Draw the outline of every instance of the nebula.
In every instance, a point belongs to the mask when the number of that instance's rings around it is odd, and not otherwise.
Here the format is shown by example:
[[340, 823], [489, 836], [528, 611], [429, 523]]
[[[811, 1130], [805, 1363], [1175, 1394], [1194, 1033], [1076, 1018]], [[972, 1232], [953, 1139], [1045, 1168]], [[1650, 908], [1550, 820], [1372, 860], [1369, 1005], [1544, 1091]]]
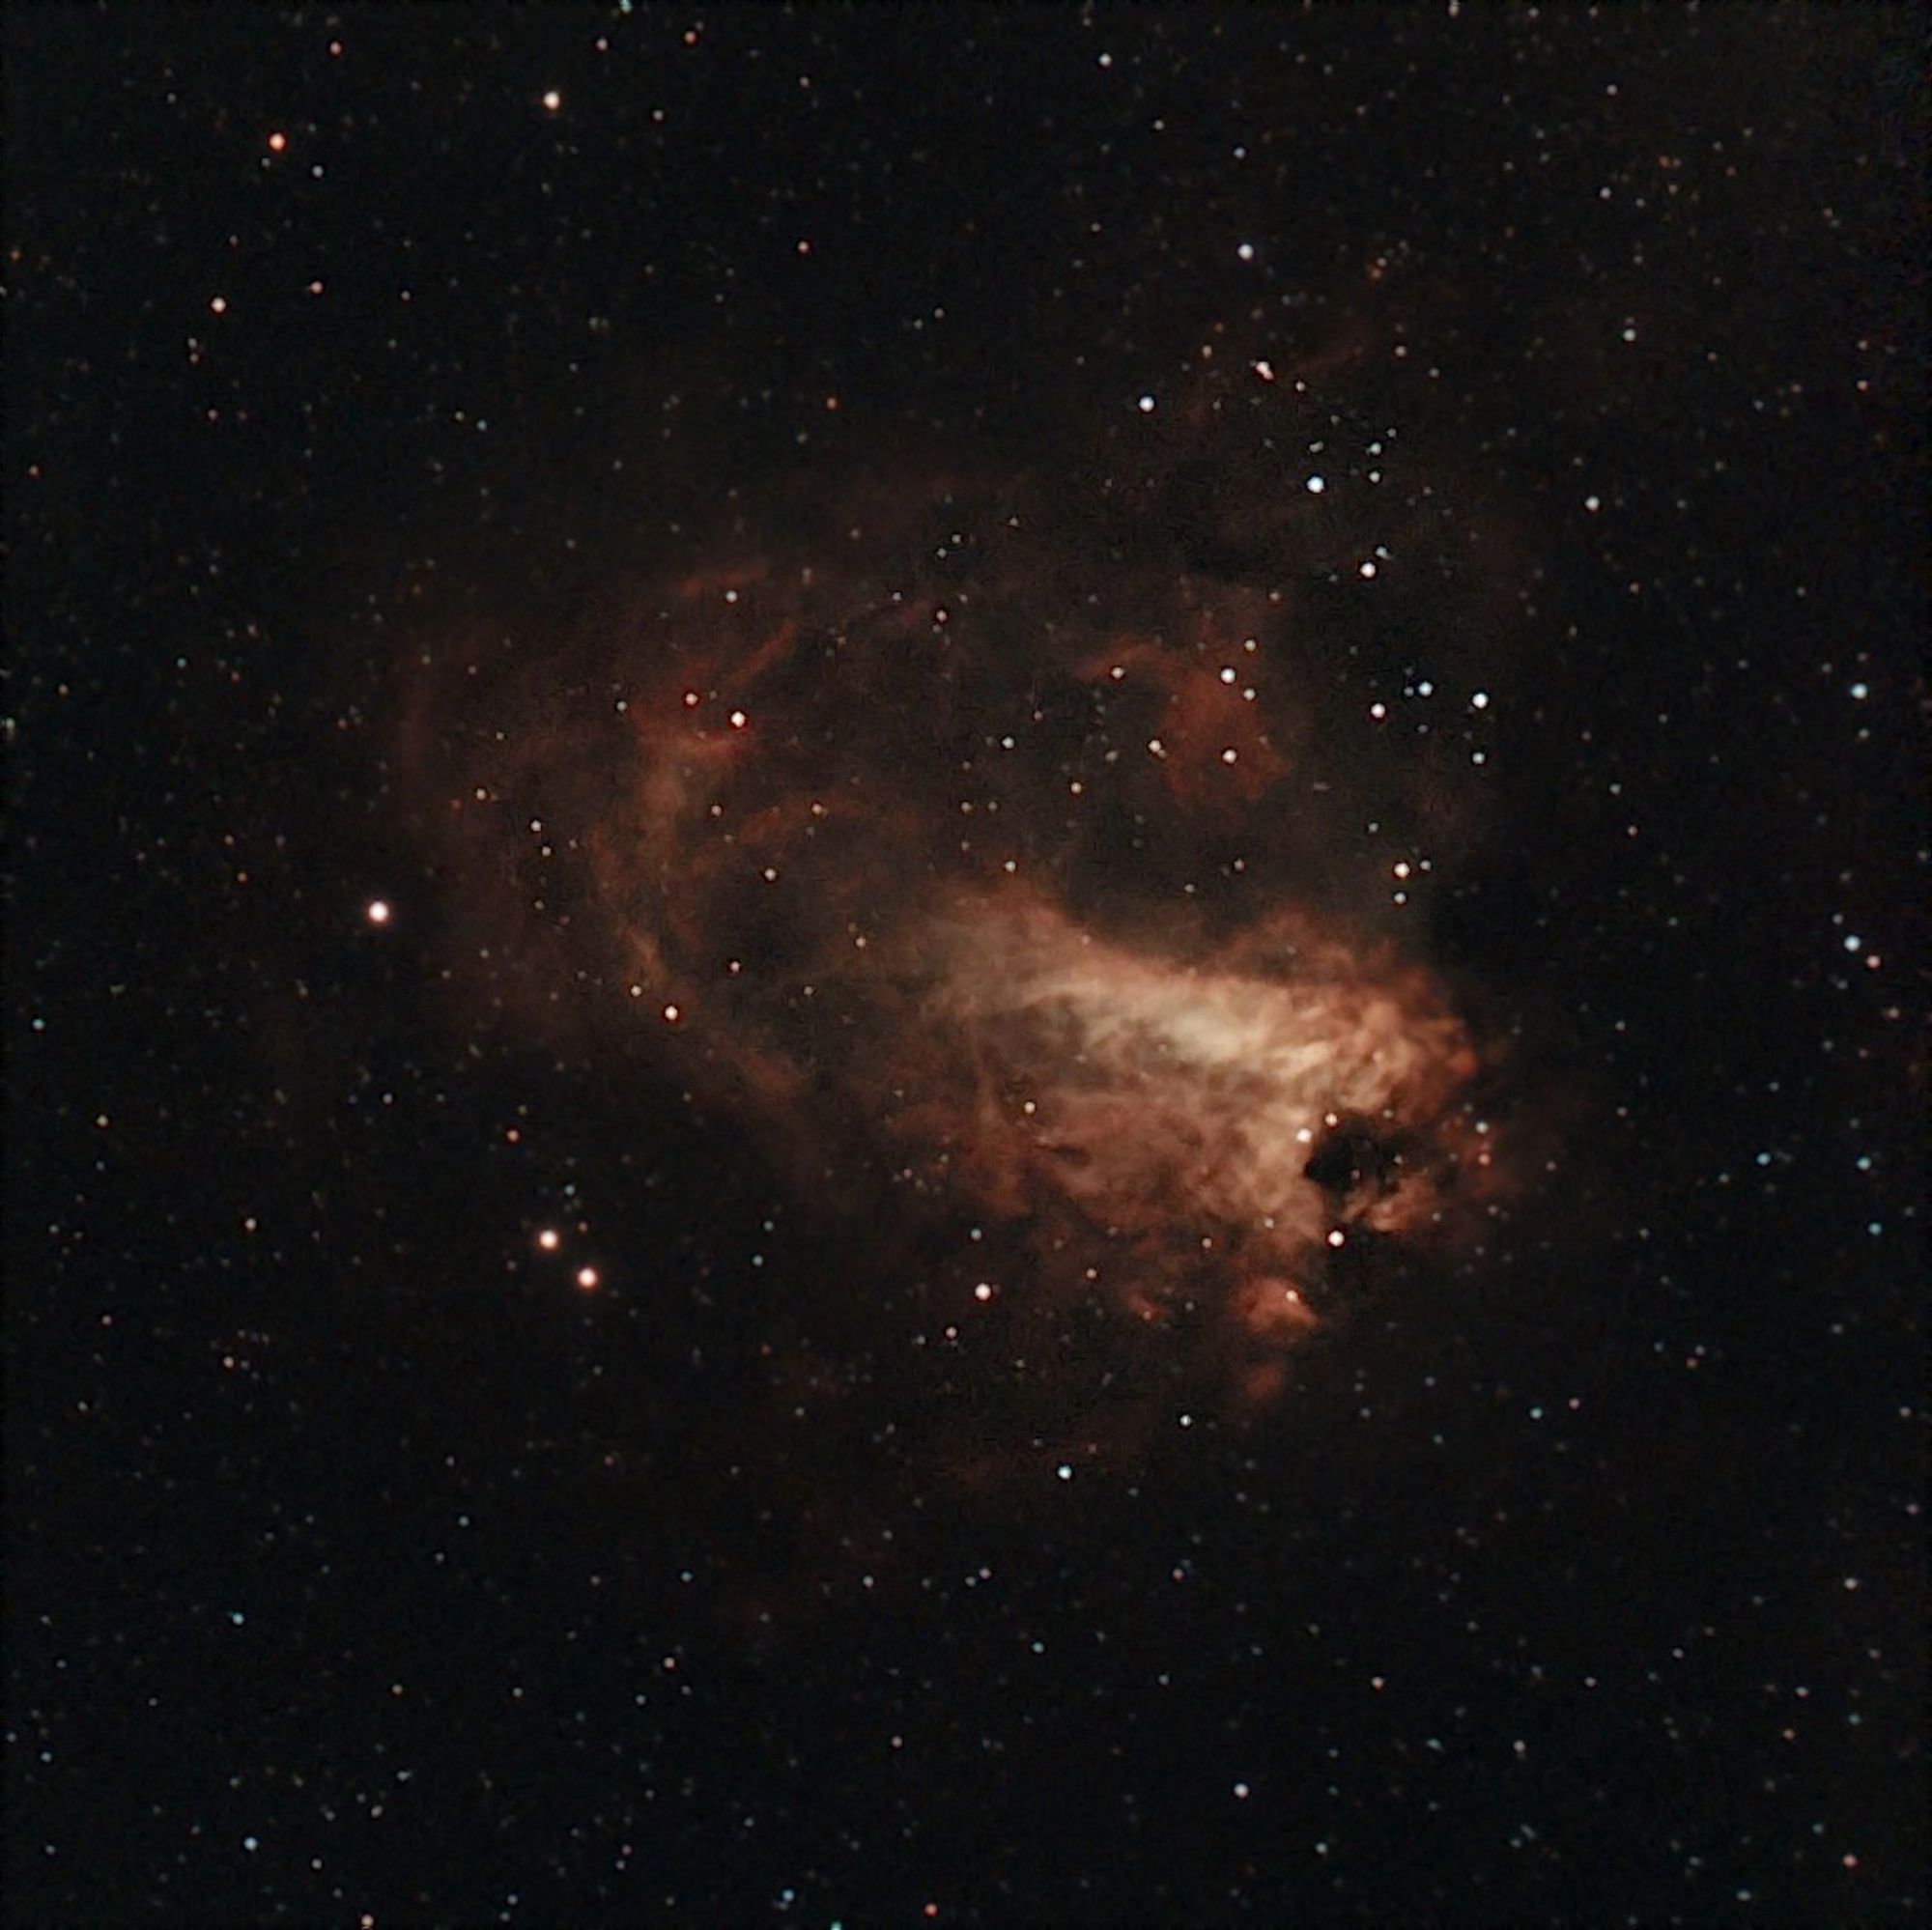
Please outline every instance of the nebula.
[[1007, 1323], [1003, 1358], [1077, 1308], [1173, 1341], [1247, 1403], [1280, 1391], [1285, 1353], [1364, 1290], [1361, 1252], [1470, 1247], [1514, 1183], [1507, 1147], [1481, 1101], [1497, 1059], [1426, 958], [1426, 899], [1483, 826], [1477, 675], [1498, 661], [1513, 614], [1507, 528], [1397, 434], [1253, 361], [1074, 465], [827, 480], [654, 541], [599, 616], [491, 638], [444, 637], [416, 660], [401, 741], [404, 774], [468, 922], [470, 997], [534, 1034], [624, 1061], [751, 1130], [801, 1201], [876, 1232], [880, 1252], [916, 1252], [929, 1312]]

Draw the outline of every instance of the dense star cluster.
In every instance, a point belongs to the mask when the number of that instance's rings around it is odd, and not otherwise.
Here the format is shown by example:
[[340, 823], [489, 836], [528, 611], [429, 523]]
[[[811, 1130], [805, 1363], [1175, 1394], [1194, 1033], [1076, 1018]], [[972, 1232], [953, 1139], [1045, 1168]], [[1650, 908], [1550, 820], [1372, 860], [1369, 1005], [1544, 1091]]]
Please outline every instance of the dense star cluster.
[[1923, 1235], [1926, 500], [1922, 49], [1887, 9], [711, 8], [9, 9], [5, 374], [7, 1441], [5, 1910], [23, 1925], [1406, 1925], [1916, 1922], [1925, 1916]]

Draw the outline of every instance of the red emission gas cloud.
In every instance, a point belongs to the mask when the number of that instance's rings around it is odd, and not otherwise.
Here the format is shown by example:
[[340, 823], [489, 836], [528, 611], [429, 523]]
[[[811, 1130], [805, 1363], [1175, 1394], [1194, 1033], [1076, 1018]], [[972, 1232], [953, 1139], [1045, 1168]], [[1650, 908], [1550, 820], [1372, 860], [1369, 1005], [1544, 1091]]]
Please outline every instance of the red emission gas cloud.
[[1501, 663], [1521, 598], [1514, 544], [1401, 423], [1319, 400], [1281, 361], [1262, 383], [1249, 364], [1123, 431], [1084, 469], [965, 477], [923, 472], [775, 499], [766, 518], [658, 544], [599, 621], [491, 641], [435, 638], [412, 675], [402, 767], [466, 922], [471, 997], [530, 1036], [627, 1064], [744, 1122], [811, 1209], [847, 1214], [895, 1256], [914, 1229], [923, 1322], [954, 1335], [1004, 1323], [987, 1359], [1043, 1361], [1071, 1319], [1171, 1337], [1178, 1358], [1251, 1404], [1282, 1388], [1285, 1354], [1365, 1281], [1363, 1254], [1473, 1249], [1512, 1187], [1508, 1134], [1486, 1117], [1495, 1064], [1425, 957], [1426, 897], [1484, 830], [1467, 695]]

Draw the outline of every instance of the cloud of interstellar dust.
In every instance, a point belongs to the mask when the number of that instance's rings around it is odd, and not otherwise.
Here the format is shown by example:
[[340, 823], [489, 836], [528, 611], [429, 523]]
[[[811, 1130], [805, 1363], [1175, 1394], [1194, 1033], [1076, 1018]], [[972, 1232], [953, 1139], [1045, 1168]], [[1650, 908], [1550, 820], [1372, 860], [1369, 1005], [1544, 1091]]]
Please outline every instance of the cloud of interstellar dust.
[[[926, 1229], [923, 1319], [962, 1345], [997, 1329], [987, 1373], [1051, 1357], [1057, 1321], [1159, 1337], [1249, 1401], [1280, 1388], [1284, 1350], [1327, 1320], [1366, 1251], [1473, 1240], [1507, 1184], [1508, 1149], [1474, 1105], [1490, 1068], [1449, 990], [1403, 942], [1481, 818], [1465, 701], [1509, 618], [1508, 544], [1378, 416], [1350, 416], [1252, 362], [1078, 466], [972, 478], [912, 474], [775, 498], [762, 522], [663, 542], [611, 621], [426, 651], [410, 700], [403, 764], [488, 959], [485, 997], [537, 1032], [648, 1062], [668, 1083], [745, 1121], [813, 1206]], [[1415, 681], [1435, 678], [1443, 700], [1418, 711]]]

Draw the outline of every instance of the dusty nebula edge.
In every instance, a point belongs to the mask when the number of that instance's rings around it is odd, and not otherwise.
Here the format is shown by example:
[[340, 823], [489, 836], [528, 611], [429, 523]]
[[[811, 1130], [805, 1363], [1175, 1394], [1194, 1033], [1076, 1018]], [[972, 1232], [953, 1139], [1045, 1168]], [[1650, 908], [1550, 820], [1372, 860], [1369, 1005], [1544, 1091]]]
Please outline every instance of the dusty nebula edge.
[[[1092, 1453], [1135, 1436], [1150, 1379], [1246, 1412], [1281, 1398], [1291, 1351], [1406, 1265], [1478, 1259], [1529, 1168], [1501, 1027], [1478, 1025], [1429, 951], [1429, 909], [1493, 831], [1488, 758], [1499, 713], [1486, 687], [1513, 658], [1535, 590], [1521, 542], [1468, 471], [1464, 430], [1427, 412], [1427, 375], [1357, 328], [1295, 362], [1221, 351], [1084, 451], [1029, 466], [894, 459], [861, 479], [822, 469], [639, 542], [638, 563], [591, 618], [462, 628], [412, 647], [398, 754], [415, 811], [466, 925], [457, 979], [469, 1007], [690, 1099], [752, 1134], [802, 1209], [850, 1228], [838, 1291], [952, 1356], [938, 1384], [1030, 1384], [1037, 1399], [978, 1402], [1036, 1444], [1049, 1431]], [[990, 1437], [951, 1452], [962, 1472], [1025, 1445]]]

